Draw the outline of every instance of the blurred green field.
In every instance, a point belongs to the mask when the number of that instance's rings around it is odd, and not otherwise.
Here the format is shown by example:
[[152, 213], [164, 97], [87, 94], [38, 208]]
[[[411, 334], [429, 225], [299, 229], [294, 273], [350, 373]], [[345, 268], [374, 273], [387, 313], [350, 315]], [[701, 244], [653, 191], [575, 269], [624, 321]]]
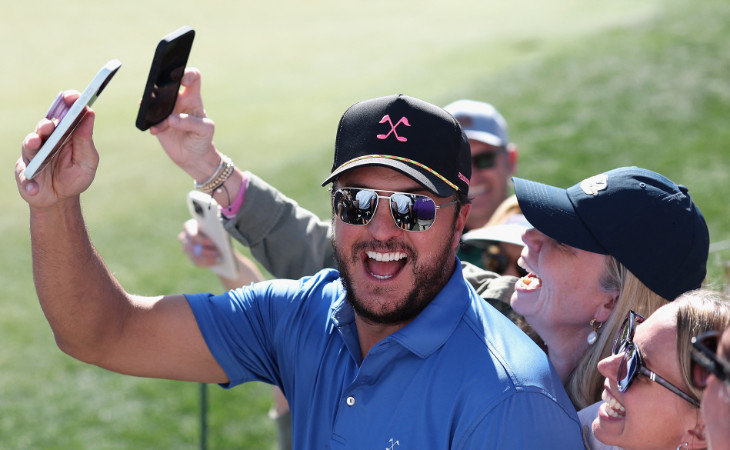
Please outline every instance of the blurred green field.
[[[730, 3], [723, 0], [612, 1], [540, 0], [431, 2], [239, 1], [116, 2], [70, 1], [13, 2], [0, 14], [0, 164], [7, 169], [0, 181], [1, 196], [0, 317], [0, 449], [127, 449], [196, 448], [199, 444], [199, 384], [122, 377], [78, 362], [60, 353], [39, 307], [32, 284], [27, 208], [18, 195], [11, 172], [23, 140], [60, 89], [82, 89], [107, 60], [118, 57], [124, 65], [97, 103], [96, 141], [102, 161], [95, 183], [82, 199], [92, 239], [114, 273], [129, 291], [144, 294], [221, 290], [212, 274], [192, 267], [183, 256], [175, 237], [187, 215], [184, 198], [193, 183], [165, 157], [154, 138], [133, 128], [136, 110], [156, 42], [166, 33], [186, 23], [198, 31], [189, 63], [202, 69], [207, 113], [217, 122], [216, 144], [241, 167], [251, 169], [320, 215], [328, 215], [327, 192], [318, 186], [330, 169], [335, 128], [342, 112], [356, 100], [402, 92], [442, 105], [461, 97], [493, 102], [509, 121], [511, 135], [520, 148], [519, 176], [566, 187], [586, 177], [625, 164], [653, 169], [687, 186], [708, 221], [714, 250], [730, 239], [730, 217], [725, 193], [730, 191], [730, 81]], [[271, 389], [263, 384], [251, 384], [228, 391], [209, 386], [208, 448], [275, 449], [275, 430], [267, 415]], [[722, 268], [730, 250], [712, 252], [708, 284], [721, 290], [727, 282]]]

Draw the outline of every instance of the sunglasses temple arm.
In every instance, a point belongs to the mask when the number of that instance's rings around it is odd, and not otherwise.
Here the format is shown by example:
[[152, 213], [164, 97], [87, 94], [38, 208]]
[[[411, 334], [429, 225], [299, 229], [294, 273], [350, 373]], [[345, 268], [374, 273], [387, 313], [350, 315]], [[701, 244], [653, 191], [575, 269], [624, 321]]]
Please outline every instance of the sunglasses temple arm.
[[700, 403], [696, 400], [669, 382], [654, 372], [644, 367], [641, 367], [641, 373], [649, 378], [653, 381], [661, 385], [695, 406], [700, 408]]
[[[693, 346], [691, 354], [692, 358], [698, 363], [703, 364], [708, 366], [712, 366], [712, 368], [708, 367], [708, 369], [717, 377], [725, 381], [730, 379], [730, 365], [716, 356], [718, 355], [709, 348], [698, 341], [692, 341]], [[721, 378], [720, 374], [724, 375]]]

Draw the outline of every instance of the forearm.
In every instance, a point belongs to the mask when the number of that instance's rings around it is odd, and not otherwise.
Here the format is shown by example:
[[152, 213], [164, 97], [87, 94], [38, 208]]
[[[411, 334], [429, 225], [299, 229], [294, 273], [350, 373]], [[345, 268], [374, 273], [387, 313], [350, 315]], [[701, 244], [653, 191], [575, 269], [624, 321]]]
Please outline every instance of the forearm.
[[125, 293], [105, 267], [89, 239], [81, 213], [80, 199], [75, 197], [48, 209], [30, 209], [30, 222], [34, 281], [41, 306], [50, 324], [59, 347], [66, 353], [88, 362], [94, 362], [98, 357], [97, 352], [103, 352], [107, 338], [120, 330], [125, 317], [129, 314], [130, 306]]
[[261, 273], [256, 265], [249, 259], [240, 254], [239, 252], [234, 250], [234, 254], [238, 270], [236, 278], [229, 278], [219, 275], [219, 278], [224, 288], [230, 290], [264, 280], [264, 277]]
[[226, 229], [232, 236], [251, 249], [252, 255], [273, 275], [280, 278], [299, 278], [306, 275], [311, 275], [324, 268], [335, 266], [333, 247], [330, 242], [330, 223], [320, 220], [316, 215], [305, 209], [253, 174], [248, 174], [249, 182], [246, 192], [246, 199], [235, 217], [225, 222]]

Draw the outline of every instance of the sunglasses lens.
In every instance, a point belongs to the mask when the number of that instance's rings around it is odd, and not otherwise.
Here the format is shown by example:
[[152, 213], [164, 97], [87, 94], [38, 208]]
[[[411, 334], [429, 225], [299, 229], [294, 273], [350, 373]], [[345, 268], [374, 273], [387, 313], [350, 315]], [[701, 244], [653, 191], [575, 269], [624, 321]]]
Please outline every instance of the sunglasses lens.
[[426, 196], [414, 194], [408, 194], [394, 193], [390, 198], [390, 204], [393, 217], [397, 226], [403, 230], [412, 231], [425, 231], [432, 225], [435, 219], [436, 211], [436, 206], [433, 200]]
[[336, 214], [344, 223], [356, 225], [366, 225], [372, 218], [376, 209], [378, 199], [377, 195], [374, 191], [354, 189], [340, 189], [334, 192], [333, 201], [333, 207]]
[[495, 164], [497, 152], [485, 152], [472, 157], [472, 162], [473, 166], [477, 169], [487, 169], [492, 168]]
[[638, 354], [634, 345], [626, 346], [623, 358], [618, 371], [617, 378], [617, 384], [620, 392], [625, 392], [629, 387], [639, 368], [640, 363]]
[[[390, 197], [390, 204], [391, 212], [397, 226], [403, 230], [412, 231], [425, 231], [434, 223], [437, 209], [433, 200], [427, 196], [415, 194], [393, 193]], [[333, 195], [333, 208], [336, 215], [345, 223], [353, 225], [365, 225], [369, 223], [375, 214], [379, 198], [377, 192], [368, 189], [342, 188], [335, 191]]]
[[484, 251], [482, 257], [484, 268], [489, 271], [501, 274], [507, 269], [508, 263], [508, 259], [505, 255], [501, 253], [501, 250], [498, 244], [490, 244]]
[[629, 339], [630, 329], [630, 321], [628, 317], [622, 325], [616, 338], [611, 352], [615, 355], [621, 352], [623, 348]]

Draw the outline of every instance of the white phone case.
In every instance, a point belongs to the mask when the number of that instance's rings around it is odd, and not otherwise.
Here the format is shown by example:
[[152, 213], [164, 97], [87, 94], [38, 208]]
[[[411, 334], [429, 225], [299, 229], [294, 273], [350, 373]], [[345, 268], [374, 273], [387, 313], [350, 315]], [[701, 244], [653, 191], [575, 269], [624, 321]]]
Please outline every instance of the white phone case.
[[110, 80], [121, 66], [120, 60], [112, 59], [103, 66], [79, 97], [62, 117], [52, 133], [25, 169], [24, 174], [27, 179], [32, 179], [45, 168], [66, 142], [85, 115], [85, 106], [91, 106]]
[[213, 272], [224, 277], [232, 279], [236, 277], [238, 273], [237, 264], [233, 251], [230, 235], [226, 232], [221, 221], [219, 207], [217, 203], [211, 196], [198, 191], [189, 191], [187, 198], [188, 207], [192, 217], [196, 219], [200, 231], [212, 240], [216, 245], [222, 256], [222, 260], [219, 264], [209, 267]]

